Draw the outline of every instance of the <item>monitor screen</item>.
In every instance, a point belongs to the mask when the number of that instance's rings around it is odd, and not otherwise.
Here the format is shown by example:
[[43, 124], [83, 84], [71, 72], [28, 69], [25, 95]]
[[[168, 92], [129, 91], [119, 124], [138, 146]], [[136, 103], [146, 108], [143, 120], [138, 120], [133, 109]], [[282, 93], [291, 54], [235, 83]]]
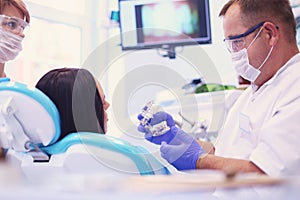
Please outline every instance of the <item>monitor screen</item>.
[[209, 5], [209, 0], [119, 0], [120, 21], [121, 39], [121, 45], [123, 50], [137, 49], [158, 48], [182, 46], [188, 45], [205, 44], [211, 43], [211, 31]]

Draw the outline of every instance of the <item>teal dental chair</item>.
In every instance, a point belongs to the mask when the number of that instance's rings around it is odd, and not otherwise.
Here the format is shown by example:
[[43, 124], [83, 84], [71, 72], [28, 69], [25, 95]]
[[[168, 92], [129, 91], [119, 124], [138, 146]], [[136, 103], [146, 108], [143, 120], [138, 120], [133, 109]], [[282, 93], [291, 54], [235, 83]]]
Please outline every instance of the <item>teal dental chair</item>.
[[60, 134], [60, 122], [58, 110], [52, 101], [43, 93], [35, 88], [31, 88], [26, 85], [12, 81], [8, 78], [2, 78], [0, 81], [0, 146], [6, 151], [6, 159], [11, 163], [19, 168], [27, 177], [32, 178], [46, 174], [56, 174], [61, 175], [69, 173], [89, 174], [94, 173], [106, 173], [132, 175], [143, 175], [170, 174], [169, 170], [157, 159], [149, 152], [140, 146], [135, 146], [123, 140], [106, 135], [96, 133], [84, 132], [70, 134], [61, 140], [57, 142]]

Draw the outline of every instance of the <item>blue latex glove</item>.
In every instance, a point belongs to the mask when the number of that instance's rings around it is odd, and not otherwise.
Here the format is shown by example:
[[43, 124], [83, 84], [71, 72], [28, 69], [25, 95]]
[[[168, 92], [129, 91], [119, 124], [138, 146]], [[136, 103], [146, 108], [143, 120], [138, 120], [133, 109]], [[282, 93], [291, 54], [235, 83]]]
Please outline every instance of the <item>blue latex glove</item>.
[[174, 141], [173, 139], [170, 144], [165, 143], [167, 142], [162, 142], [160, 149], [161, 153], [161, 156], [174, 166], [175, 168], [179, 170], [183, 170], [196, 169], [196, 164], [198, 159], [201, 155], [205, 153], [205, 152], [197, 142], [189, 135], [180, 129], [175, 126], [171, 128], [171, 131], [175, 133], [176, 137], [175, 135]]
[[[140, 124], [138, 127], [138, 131], [145, 133], [145, 139], [155, 144], [159, 144], [160, 145], [162, 141], [164, 141], [168, 143], [173, 139], [175, 134], [171, 130], [162, 135], [156, 136], [152, 136], [151, 132], [147, 130], [144, 126]], [[165, 112], [156, 112], [158, 113], [154, 114], [149, 124], [152, 126], [159, 123], [163, 121], [166, 121], [168, 126], [171, 127], [175, 126], [175, 123], [172, 117], [172, 116]], [[140, 113], [138, 116], [139, 121], [140, 120], [144, 118], [143, 117]]]

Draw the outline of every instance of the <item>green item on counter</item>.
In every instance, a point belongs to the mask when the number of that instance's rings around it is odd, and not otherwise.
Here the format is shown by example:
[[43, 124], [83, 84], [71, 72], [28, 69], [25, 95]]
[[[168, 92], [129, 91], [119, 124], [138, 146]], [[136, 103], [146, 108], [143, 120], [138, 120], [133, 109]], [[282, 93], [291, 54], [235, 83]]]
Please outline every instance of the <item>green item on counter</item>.
[[212, 84], [204, 84], [200, 86], [195, 89], [195, 93], [202, 93], [209, 92], [220, 91], [236, 89], [236, 87], [232, 85], [226, 85], [216, 84], [210, 83]]

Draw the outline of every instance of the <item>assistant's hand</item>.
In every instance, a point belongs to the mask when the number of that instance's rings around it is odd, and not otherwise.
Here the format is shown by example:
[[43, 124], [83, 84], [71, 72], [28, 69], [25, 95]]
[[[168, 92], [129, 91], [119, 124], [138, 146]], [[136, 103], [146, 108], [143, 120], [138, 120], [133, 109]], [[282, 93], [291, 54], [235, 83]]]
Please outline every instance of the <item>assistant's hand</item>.
[[183, 170], [196, 169], [196, 164], [198, 159], [201, 155], [205, 153], [205, 152], [197, 142], [189, 135], [180, 129], [175, 126], [171, 128], [171, 132], [172, 132], [176, 135], [169, 145], [165, 142], [162, 142], [160, 149], [161, 153], [161, 156], [174, 166], [175, 168], [179, 170]]
[[[145, 139], [155, 144], [159, 144], [160, 145], [162, 141], [166, 141], [164, 142], [169, 143], [174, 137], [175, 133], [174, 133], [171, 128], [169, 131], [162, 135], [157, 136], [153, 136], [151, 132], [144, 127], [144, 126], [140, 124], [138, 127], [138, 131], [145, 133]], [[152, 120], [151, 118], [150, 125], [152, 126], [159, 123], [163, 121], [166, 121], [168, 126], [171, 127], [175, 126], [175, 123], [172, 117], [172, 116], [165, 112], [156, 112], [158, 113], [154, 114]], [[140, 113], [138, 116], [139, 121], [140, 120], [144, 118], [143, 117]]]

